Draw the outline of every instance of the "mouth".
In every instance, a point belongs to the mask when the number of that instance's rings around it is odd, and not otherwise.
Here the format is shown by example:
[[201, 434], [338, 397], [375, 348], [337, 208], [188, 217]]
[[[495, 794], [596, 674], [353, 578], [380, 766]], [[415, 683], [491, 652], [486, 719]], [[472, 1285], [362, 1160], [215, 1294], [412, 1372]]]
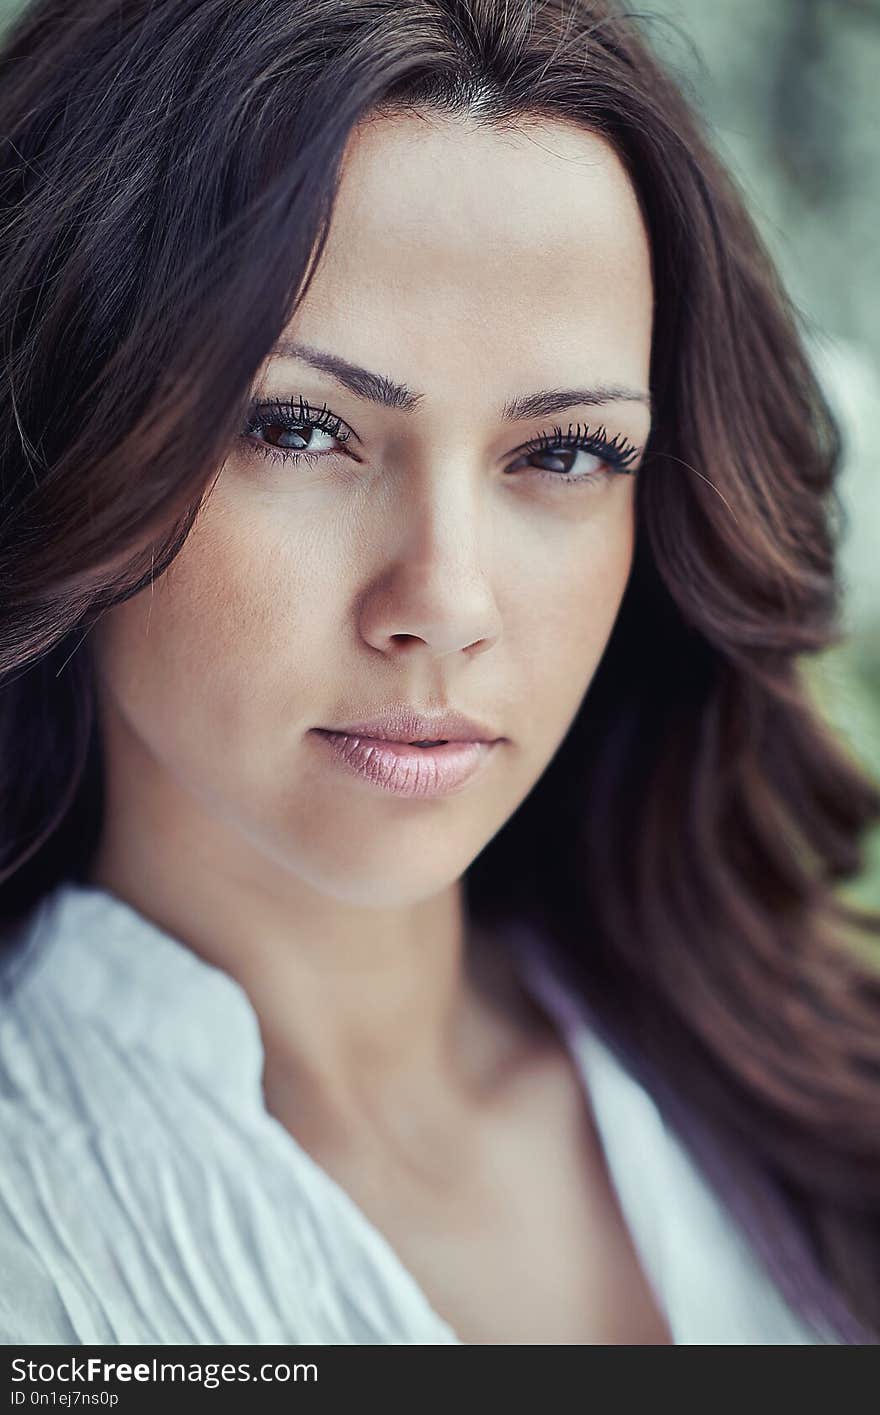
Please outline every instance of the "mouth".
[[462, 788], [474, 777], [484, 762], [498, 750], [498, 743], [472, 740], [430, 739], [397, 740], [375, 738], [324, 729], [314, 729], [316, 735], [328, 743], [338, 764], [376, 787], [398, 795], [410, 797], [432, 797], [449, 794]]

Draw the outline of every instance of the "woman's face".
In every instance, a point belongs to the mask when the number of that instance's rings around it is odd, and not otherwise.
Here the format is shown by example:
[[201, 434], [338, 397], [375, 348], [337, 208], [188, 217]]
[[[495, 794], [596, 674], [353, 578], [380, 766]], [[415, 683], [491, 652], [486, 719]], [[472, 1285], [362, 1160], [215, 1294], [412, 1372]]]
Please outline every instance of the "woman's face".
[[[652, 323], [650, 256], [639, 208], [623, 168], [605, 141], [571, 125], [546, 121], [503, 135], [458, 119], [374, 118], [353, 135], [327, 249], [284, 339], [373, 372], [354, 384], [282, 351], [266, 361], [254, 397], [329, 411], [334, 424], [285, 431], [275, 408], [237, 440], [180, 556], [156, 584], [103, 617], [94, 633], [109, 769], [118, 794], [158, 848], [167, 841], [166, 867], [295, 882], [346, 904], [391, 907], [429, 897], [458, 879], [534, 786], [567, 733], [606, 646], [632, 566], [636, 477], [610, 466], [616, 451], [636, 448], [624, 465], [638, 469], [651, 421], [647, 399]], [[466, 784], [440, 796], [403, 798], [343, 769], [315, 728], [345, 725], [394, 703], [455, 708], [488, 724], [501, 740]], [[561, 447], [555, 429], [605, 436], [611, 453]], [[614, 385], [633, 395], [592, 403], [586, 391]], [[535, 396], [548, 390], [574, 390], [539, 407]], [[551, 450], [522, 450], [543, 433]], [[392, 381], [416, 396], [388, 396]]]

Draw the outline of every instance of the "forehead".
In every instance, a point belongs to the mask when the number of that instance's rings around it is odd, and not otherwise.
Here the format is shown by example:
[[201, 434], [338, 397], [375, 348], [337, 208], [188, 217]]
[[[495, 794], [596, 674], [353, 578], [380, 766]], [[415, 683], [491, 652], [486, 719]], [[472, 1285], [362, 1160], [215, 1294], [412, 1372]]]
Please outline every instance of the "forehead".
[[416, 382], [416, 364], [439, 370], [445, 358], [451, 371], [464, 361], [470, 369], [484, 357], [497, 367], [500, 352], [534, 371], [537, 346], [579, 361], [579, 372], [644, 378], [648, 364], [653, 304], [648, 241], [636, 195], [618, 156], [603, 138], [570, 122], [533, 119], [520, 130], [502, 131], [462, 118], [408, 114], [369, 118], [354, 131], [348, 146], [327, 244], [313, 283], [289, 328], [300, 336], [376, 368], [379, 349], [383, 368]]

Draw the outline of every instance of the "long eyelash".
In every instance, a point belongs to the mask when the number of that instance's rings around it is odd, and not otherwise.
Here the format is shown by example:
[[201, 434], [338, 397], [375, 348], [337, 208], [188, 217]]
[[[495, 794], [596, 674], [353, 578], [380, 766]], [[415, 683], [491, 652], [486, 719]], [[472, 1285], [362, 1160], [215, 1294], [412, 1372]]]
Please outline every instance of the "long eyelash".
[[[250, 434], [273, 422], [283, 427], [288, 431], [303, 431], [313, 427], [327, 432], [343, 444], [352, 436], [349, 430], [343, 430], [342, 421], [328, 410], [326, 402], [320, 410], [305, 402], [300, 394], [297, 405], [289, 400], [273, 399], [251, 403], [243, 432]], [[283, 449], [300, 455], [310, 455], [303, 449]]]
[[[519, 449], [520, 454], [542, 453], [560, 447], [583, 449], [598, 455], [614, 470], [634, 474], [634, 469], [629, 466], [640, 450], [620, 434], [609, 439], [605, 425], [592, 432], [586, 426], [582, 432], [578, 423], [574, 432], [570, 423], [567, 433], [563, 433], [562, 428], [556, 424], [550, 433], [543, 433]], [[566, 473], [547, 473], [555, 480], [578, 482], [588, 480], [589, 476], [571, 476]]]
[[[567, 433], [558, 425], [518, 448], [519, 455], [526, 456], [559, 448], [582, 449], [601, 457], [609, 471], [635, 474], [636, 469], [629, 466], [640, 450], [620, 434], [610, 439], [604, 424], [593, 432], [578, 423], [574, 431], [570, 422]], [[296, 404], [289, 400], [272, 399], [252, 402], [243, 431], [245, 437], [274, 422], [289, 431], [303, 431], [316, 428], [327, 432], [343, 445], [350, 439], [351, 433], [325, 404], [319, 409], [307, 403], [300, 395]], [[249, 445], [262, 455], [282, 462], [321, 461], [321, 454], [310, 453], [307, 449], [274, 448], [269, 444], [262, 444], [249, 438]], [[537, 474], [553, 481], [572, 485], [597, 481], [605, 476], [605, 471], [579, 475], [535, 469]]]

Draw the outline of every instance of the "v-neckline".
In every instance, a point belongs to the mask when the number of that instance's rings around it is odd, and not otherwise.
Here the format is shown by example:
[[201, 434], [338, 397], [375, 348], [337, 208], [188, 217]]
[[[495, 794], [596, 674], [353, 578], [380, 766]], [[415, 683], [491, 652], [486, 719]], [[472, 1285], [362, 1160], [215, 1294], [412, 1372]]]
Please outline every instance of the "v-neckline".
[[[400, 1295], [416, 1305], [422, 1321], [436, 1329], [436, 1344], [466, 1344], [452, 1324], [440, 1314], [387, 1235], [368, 1215], [351, 1194], [308, 1150], [289, 1128], [264, 1105], [261, 1111], [268, 1128], [276, 1133], [280, 1145], [289, 1147], [300, 1162], [310, 1169], [315, 1180], [347, 1218], [350, 1227], [381, 1260], [384, 1272]], [[566, 1003], [558, 978], [548, 976], [548, 961], [532, 928], [517, 923], [508, 926], [504, 934], [520, 978], [532, 999], [537, 1001], [551, 1021], [582, 1085], [585, 1105], [592, 1111], [591, 1056], [595, 1048], [603, 1049], [599, 1039], [588, 1033], [586, 1020], [573, 1001]], [[619, 1194], [614, 1191], [629, 1232], [628, 1218]], [[595, 1129], [604, 1155], [601, 1129], [593, 1116]], [[615, 1184], [609, 1165], [609, 1183]]]
[[[37, 909], [35, 933], [40, 934], [46, 908], [62, 910], [53, 942], [64, 936], [66, 945], [59, 954], [54, 947], [55, 982], [66, 1002], [107, 1017], [107, 1004], [128, 1043], [141, 1037], [148, 1020], [150, 1045], [199, 1078], [209, 1075], [236, 1111], [240, 1105], [272, 1141], [279, 1157], [296, 1161], [346, 1223], [349, 1231], [376, 1259], [403, 1329], [414, 1315], [416, 1327], [430, 1331], [432, 1343], [466, 1344], [450, 1322], [438, 1312], [389, 1239], [351, 1195], [268, 1108], [262, 1084], [265, 1052], [257, 1013], [244, 987], [225, 970], [207, 961], [122, 898], [98, 886], [67, 880]], [[607, 1150], [605, 1131], [622, 1101], [638, 1125], [662, 1124], [650, 1099], [613, 1058], [578, 1000], [566, 986], [537, 928], [524, 920], [507, 920], [502, 939], [526, 992], [544, 1011], [573, 1064], [583, 1090], [621, 1214], [649, 1281], [654, 1279], [630, 1211]], [[124, 929], [92, 932], [96, 908], [114, 910]], [[188, 1024], [193, 1006], [215, 1020], [206, 1034]], [[82, 987], [82, 963], [95, 964], [96, 954], [102, 955], [107, 971], [86, 973], [87, 985]], [[132, 929], [153, 947], [130, 950]], [[38, 974], [49, 960], [45, 951], [32, 961]], [[132, 988], [132, 957], [137, 967], [137, 988]], [[635, 1204], [639, 1229], [644, 1217]], [[124, 975], [127, 984], [121, 993], [118, 982]]]

